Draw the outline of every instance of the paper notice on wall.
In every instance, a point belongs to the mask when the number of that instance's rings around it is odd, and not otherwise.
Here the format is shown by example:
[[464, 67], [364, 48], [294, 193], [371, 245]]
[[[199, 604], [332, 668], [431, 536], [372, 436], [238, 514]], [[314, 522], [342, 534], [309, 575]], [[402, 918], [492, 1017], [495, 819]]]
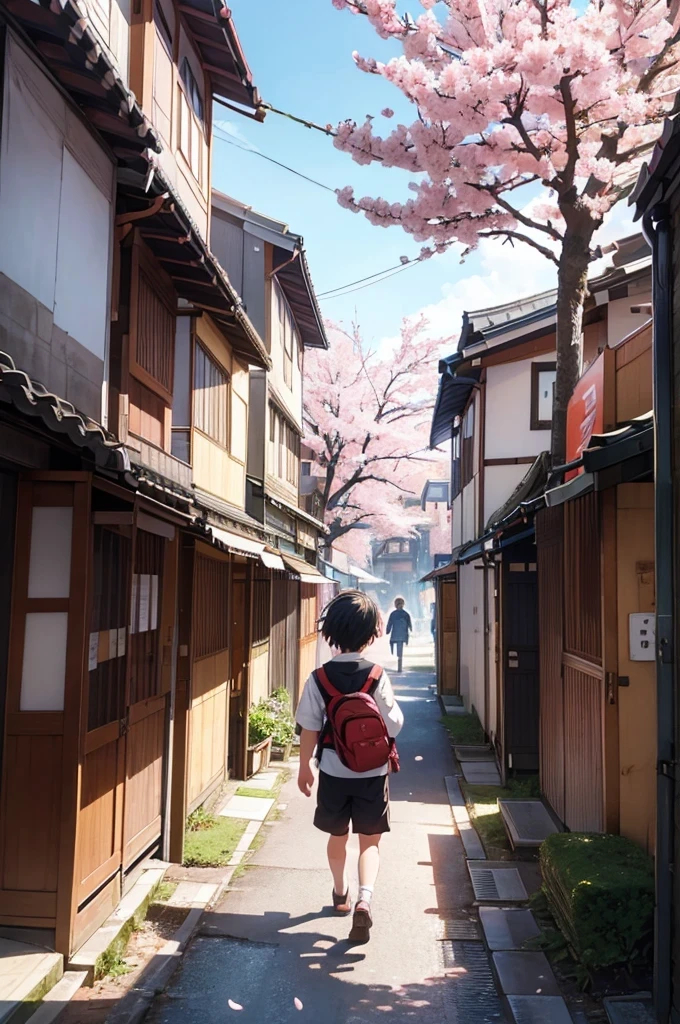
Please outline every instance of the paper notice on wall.
[[126, 652], [126, 628], [122, 627], [117, 630], [117, 657], [124, 657]]
[[118, 655], [117, 651], [118, 645], [118, 629], [111, 629], [109, 632], [109, 650], [108, 655], [109, 659], [115, 659]]
[[139, 577], [139, 603], [138, 626], [138, 632], [143, 633], [149, 630], [150, 595], [151, 593], [151, 578], [149, 574], [141, 574]]
[[151, 575], [151, 582], [150, 609], [150, 617], [149, 628], [152, 632], [158, 628], [158, 599], [159, 579], [159, 575]]
[[130, 633], [133, 634], [137, 632], [138, 628], [138, 584], [139, 578], [137, 574], [133, 574], [132, 581], [131, 606], [130, 615]]
[[98, 665], [98, 656], [99, 636], [99, 632], [91, 632], [89, 638], [88, 672], [96, 669]]

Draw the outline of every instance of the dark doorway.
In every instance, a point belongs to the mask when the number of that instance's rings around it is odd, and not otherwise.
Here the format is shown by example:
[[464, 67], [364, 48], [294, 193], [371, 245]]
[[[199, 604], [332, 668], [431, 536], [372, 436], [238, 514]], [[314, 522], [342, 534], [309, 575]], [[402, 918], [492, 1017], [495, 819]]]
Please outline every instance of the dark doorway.
[[502, 662], [503, 766], [505, 771], [538, 771], [539, 761], [539, 660], [536, 551], [534, 544], [524, 542], [507, 548], [504, 552], [502, 567]]
[[231, 603], [232, 617], [231, 646], [231, 686], [229, 732], [229, 769], [231, 777], [243, 780], [246, 776], [248, 714], [248, 676], [247, 672], [248, 650], [248, 639], [250, 619], [250, 602], [247, 566], [236, 563], [233, 566]]

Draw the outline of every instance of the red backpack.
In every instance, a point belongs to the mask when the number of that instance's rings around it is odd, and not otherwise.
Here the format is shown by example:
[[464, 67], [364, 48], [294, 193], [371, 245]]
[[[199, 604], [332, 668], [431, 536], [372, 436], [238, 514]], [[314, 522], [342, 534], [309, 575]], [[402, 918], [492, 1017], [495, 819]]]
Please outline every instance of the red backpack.
[[366, 772], [388, 765], [391, 772], [398, 772], [400, 766], [395, 741], [389, 737], [386, 725], [373, 694], [383, 672], [380, 666], [374, 665], [360, 690], [345, 694], [336, 689], [330, 681], [324, 667], [317, 668], [314, 674], [325, 702], [327, 720], [320, 738], [320, 753], [324, 746], [333, 748], [345, 767], [356, 773]]

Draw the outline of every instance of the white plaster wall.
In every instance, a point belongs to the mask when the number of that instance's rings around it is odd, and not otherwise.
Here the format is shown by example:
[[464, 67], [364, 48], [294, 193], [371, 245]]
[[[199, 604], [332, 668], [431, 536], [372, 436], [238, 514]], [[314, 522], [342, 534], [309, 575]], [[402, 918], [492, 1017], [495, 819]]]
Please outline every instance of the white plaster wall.
[[462, 510], [463, 504], [462, 493], [454, 498], [452, 505], [451, 516], [452, 529], [451, 533], [452, 541], [452, 549], [460, 546], [463, 542], [463, 521]]
[[532, 359], [521, 360], [487, 368], [486, 391], [485, 459], [513, 458], [538, 454], [550, 448], [550, 431], [534, 431], [530, 430], [531, 412], [531, 362], [555, 362], [555, 352], [543, 354]]
[[484, 622], [483, 599], [483, 570], [475, 568], [475, 562], [460, 566], [459, 572], [460, 612], [460, 689], [467, 711], [474, 707], [482, 716], [484, 703]]
[[477, 499], [478, 477], [474, 477], [472, 481], [462, 490], [462, 541], [463, 543], [476, 538], [478, 533], [477, 524], [477, 510], [478, 506]]
[[108, 329], [108, 302], [112, 233], [113, 163], [67, 103], [12, 34], [8, 35], [0, 159], [0, 270], [54, 314], [54, 323], [99, 358], [105, 358]]
[[651, 283], [643, 281], [630, 286], [629, 295], [625, 298], [610, 301], [608, 305], [607, 332], [607, 342], [609, 346], [614, 346], [648, 319], [648, 314], [635, 314], [630, 312], [630, 306], [651, 302]]
[[530, 466], [526, 464], [512, 465], [490, 466], [485, 468], [484, 491], [484, 524], [488, 522], [490, 516], [503, 505], [526, 474]]

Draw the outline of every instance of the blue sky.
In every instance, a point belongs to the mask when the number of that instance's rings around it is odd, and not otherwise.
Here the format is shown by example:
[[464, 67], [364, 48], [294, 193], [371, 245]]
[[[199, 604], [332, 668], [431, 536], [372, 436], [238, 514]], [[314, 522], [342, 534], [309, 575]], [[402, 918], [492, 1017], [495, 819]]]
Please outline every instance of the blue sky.
[[[399, 52], [395, 43], [381, 41], [364, 18], [337, 11], [328, 0], [234, 0], [230, 4], [241, 41], [263, 99], [282, 109], [325, 125], [349, 117], [361, 122], [370, 112], [383, 128], [413, 121], [414, 110], [394, 87], [379, 78], [356, 70], [351, 52], [383, 59]], [[382, 229], [339, 207], [334, 195], [218, 138], [213, 153], [213, 186], [267, 214], [287, 222], [293, 231], [303, 234], [317, 294], [399, 264], [400, 255], [415, 256], [421, 247], [397, 227]], [[486, 242], [463, 266], [453, 251], [407, 269], [384, 282], [320, 304], [325, 316], [349, 324], [356, 318], [367, 336], [378, 341], [395, 335], [402, 317], [426, 310], [435, 332], [453, 338], [458, 332], [463, 308], [474, 309], [551, 287], [554, 277], [549, 263], [534, 253]], [[252, 147], [333, 188], [353, 184], [358, 195], [381, 195], [391, 200], [406, 199], [409, 176], [402, 172], [377, 166], [361, 167], [333, 147], [331, 139], [271, 113], [261, 125], [215, 105], [215, 124], [238, 144]], [[395, 109], [395, 118], [388, 122], [379, 115], [384, 106]], [[413, 15], [422, 10], [416, 0], [411, 2]]]

